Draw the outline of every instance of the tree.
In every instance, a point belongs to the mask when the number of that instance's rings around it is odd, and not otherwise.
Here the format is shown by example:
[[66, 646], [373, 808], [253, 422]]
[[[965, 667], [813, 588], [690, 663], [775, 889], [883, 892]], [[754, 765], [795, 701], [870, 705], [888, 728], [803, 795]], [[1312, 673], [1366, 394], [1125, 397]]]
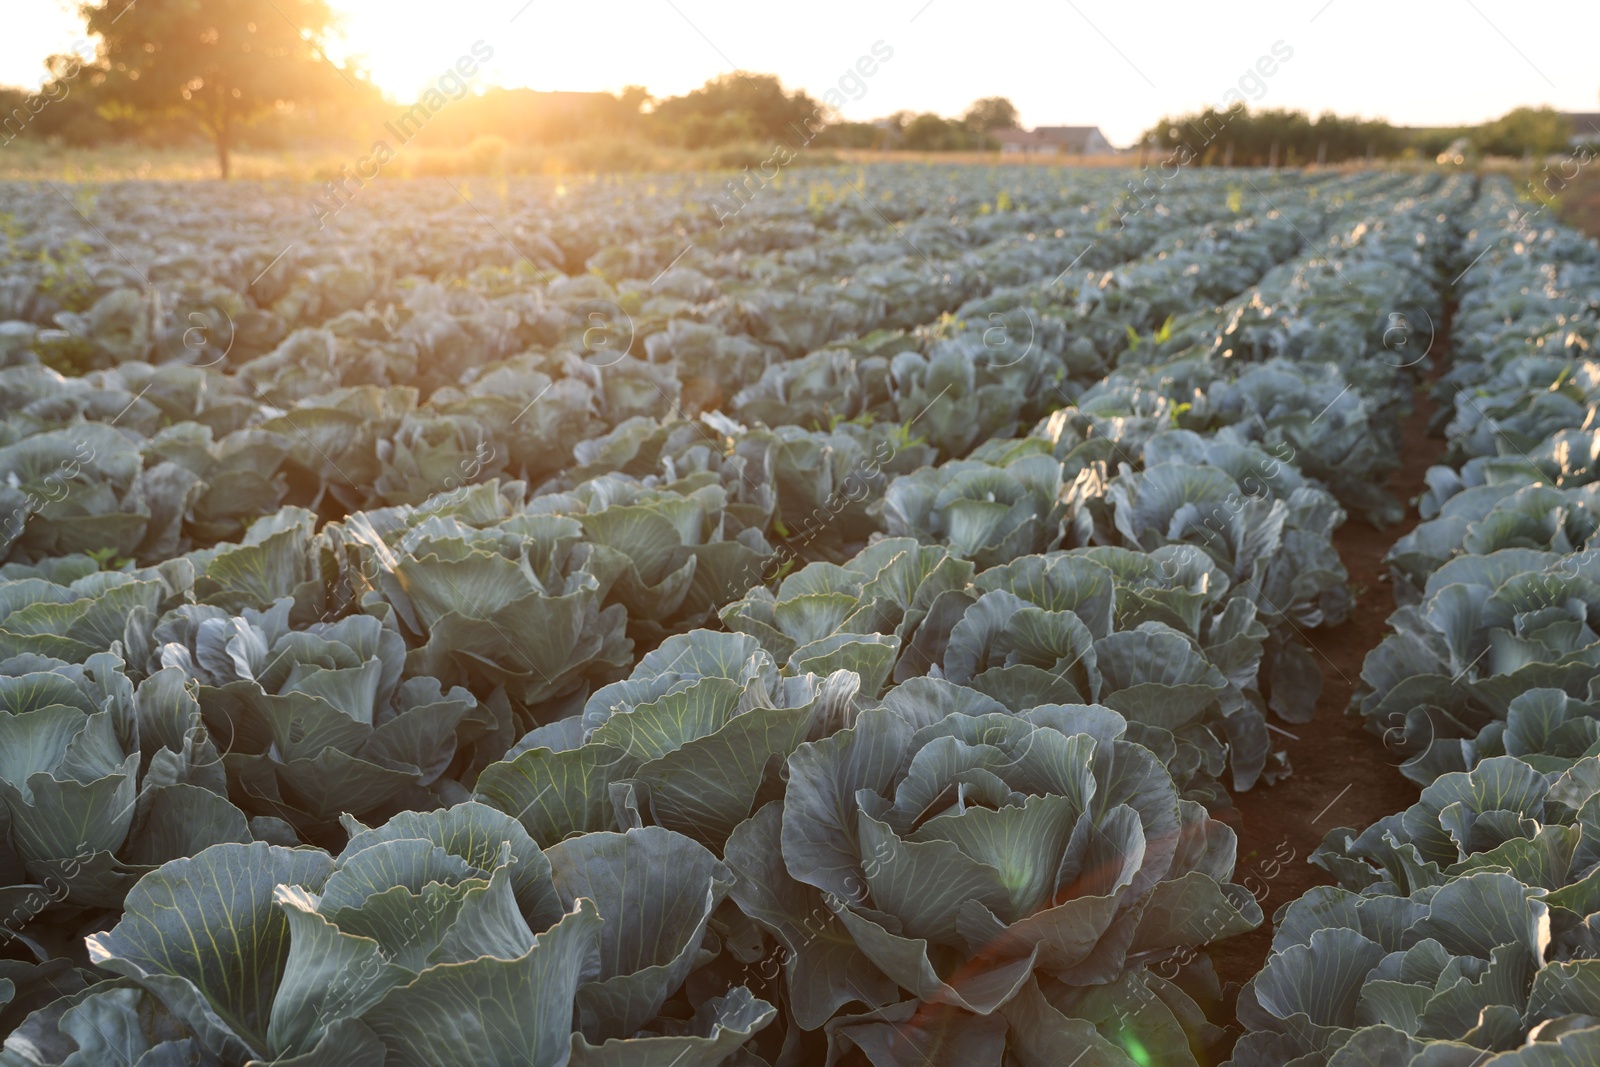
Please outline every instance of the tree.
[[636, 121], [641, 112], [654, 102], [654, 98], [644, 86], [638, 85], [627, 85], [617, 96], [622, 109], [629, 117], [631, 122]]
[[1519, 157], [1526, 155], [1540, 157], [1562, 151], [1567, 146], [1571, 131], [1569, 121], [1560, 113], [1550, 108], [1519, 107], [1478, 129], [1472, 139], [1476, 148], [1485, 155]]
[[929, 112], [917, 116], [904, 126], [902, 147], [915, 151], [960, 151], [981, 148], [984, 144], [982, 135], [971, 130], [962, 123]]
[[86, 72], [82, 55], [68, 53], [50, 56], [45, 63], [49, 76], [37, 91], [0, 88], [0, 145], [8, 144], [18, 136], [55, 139], [76, 145], [92, 144], [106, 139], [112, 130], [111, 124], [99, 114], [92, 84], [92, 72]]
[[215, 145], [221, 178], [230, 176], [230, 156], [242, 129], [277, 110], [325, 99], [336, 91], [336, 78], [346, 76], [324, 57], [320, 46], [333, 19], [327, 0], [138, 0], [103, 0], [81, 6], [90, 33], [100, 36], [101, 91], [114, 107], [136, 115], [190, 114]]
[[658, 101], [651, 113], [651, 122], [668, 139], [676, 139], [692, 148], [744, 139], [775, 139], [790, 142], [820, 128], [824, 117], [820, 105], [802, 90], [786, 93], [775, 75], [732, 73], [717, 77], [685, 95]]
[[1019, 125], [1019, 116], [1013, 104], [1006, 97], [988, 97], [977, 100], [969, 107], [962, 120], [968, 129], [981, 133], [1004, 129], [1016, 129]]
[[1180, 164], [1212, 165], [1228, 162], [1240, 166], [1262, 166], [1276, 159], [1280, 165], [1293, 165], [1321, 158], [1330, 163], [1394, 156], [1407, 147], [1407, 135], [1382, 120], [1369, 120], [1326, 112], [1312, 120], [1300, 111], [1277, 109], [1252, 111], [1245, 107], [1232, 107], [1221, 111], [1210, 107], [1196, 113], [1163, 119], [1144, 134], [1142, 140], [1180, 160]]

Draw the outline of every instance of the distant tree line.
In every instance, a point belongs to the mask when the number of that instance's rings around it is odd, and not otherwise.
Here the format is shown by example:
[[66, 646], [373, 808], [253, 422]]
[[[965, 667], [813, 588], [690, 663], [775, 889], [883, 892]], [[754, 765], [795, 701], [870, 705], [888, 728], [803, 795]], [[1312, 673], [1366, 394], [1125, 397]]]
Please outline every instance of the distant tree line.
[[946, 118], [933, 113], [896, 112], [878, 122], [840, 122], [830, 126], [816, 143], [830, 147], [918, 151], [968, 151], [990, 149], [998, 146], [992, 135], [997, 131], [1019, 127], [1019, 117], [1014, 105], [1005, 97], [987, 97], [975, 101], [959, 118]]
[[633, 136], [657, 144], [694, 150], [746, 144], [933, 151], [979, 150], [996, 147], [992, 132], [1018, 126], [1016, 107], [1002, 96], [978, 100], [959, 117], [901, 111], [876, 122], [844, 121], [827, 101], [819, 101], [803, 90], [786, 91], [775, 74], [724, 74], [681, 96], [654, 99], [643, 87], [631, 86], [619, 93], [554, 93], [492, 87], [451, 106], [424, 138], [425, 143], [462, 146], [482, 137], [500, 137], [511, 143], [561, 144], [599, 137]]
[[[977, 150], [996, 147], [992, 132], [1017, 126], [1016, 108], [999, 96], [977, 101], [959, 118], [903, 111], [876, 122], [846, 122], [803, 90], [786, 91], [774, 74], [724, 74], [681, 96], [654, 99], [643, 87], [631, 86], [618, 93], [566, 93], [492, 87], [453, 99], [419, 137], [421, 143], [438, 147], [463, 145], [492, 136], [513, 144], [559, 145], [588, 139], [631, 136], [656, 144], [692, 149], [802, 141], [815, 146], [930, 151]], [[238, 148], [279, 148], [344, 140], [382, 126], [398, 108], [353, 73], [324, 66], [316, 93], [287, 92], [256, 107], [215, 116], [170, 91], [164, 101], [143, 89], [151, 80], [100, 67], [87, 68], [70, 81], [54, 79], [38, 92], [0, 88], [0, 145], [20, 136], [82, 147], [122, 141], [166, 146], [192, 141], [199, 132], [223, 151]]]
[[[996, 132], [1018, 127], [1017, 109], [1004, 97], [981, 98], [958, 117], [901, 111], [875, 122], [847, 121], [839, 109], [868, 95], [868, 79], [894, 52], [880, 40], [816, 99], [803, 90], [786, 90], [775, 75], [738, 72], [717, 77], [680, 96], [655, 99], [641, 86], [614, 93], [554, 93], [479, 87], [473, 80], [494, 49], [480, 41], [410, 106], [391, 103], [358, 71], [329, 62], [321, 47], [334, 19], [327, 0], [144, 0], [98, 0], [81, 5], [91, 37], [76, 53], [50, 57], [46, 82], [37, 90], [0, 89], [0, 147], [22, 137], [80, 146], [125, 141], [164, 146], [202, 138], [214, 147], [224, 177], [236, 148], [281, 148], [358, 143], [392, 151], [385, 130], [438, 147], [466, 146], [487, 139], [534, 146], [601, 140], [636, 141], [694, 150], [732, 146], [957, 151], [997, 148]], [[1539, 157], [1561, 151], [1569, 142], [1569, 120], [1553, 110], [1521, 108], [1481, 127], [1414, 130], [1327, 113], [1314, 118], [1297, 111], [1238, 107], [1164, 118], [1142, 136], [1140, 150], [1174, 152], [1199, 165], [1290, 165], [1466, 151], [1481, 155]]]
[[1432, 159], [1460, 141], [1477, 156], [1542, 157], [1562, 151], [1569, 145], [1570, 125], [1565, 115], [1548, 108], [1520, 108], [1482, 126], [1417, 129], [1397, 127], [1383, 121], [1346, 117], [1327, 112], [1313, 118], [1300, 111], [1281, 109], [1251, 110], [1241, 107], [1223, 110], [1211, 109], [1161, 120], [1142, 135], [1139, 143], [1162, 153], [1183, 150], [1197, 165], [1288, 166], [1413, 156]]

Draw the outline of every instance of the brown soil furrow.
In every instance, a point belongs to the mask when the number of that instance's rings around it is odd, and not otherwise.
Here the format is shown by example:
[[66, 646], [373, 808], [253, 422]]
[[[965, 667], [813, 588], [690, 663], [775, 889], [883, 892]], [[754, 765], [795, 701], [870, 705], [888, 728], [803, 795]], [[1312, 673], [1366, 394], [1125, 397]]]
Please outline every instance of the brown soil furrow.
[[1306, 861], [1328, 831], [1341, 826], [1363, 828], [1384, 816], [1403, 810], [1416, 800], [1418, 788], [1397, 771], [1401, 757], [1385, 749], [1380, 738], [1366, 730], [1360, 717], [1346, 715], [1366, 655], [1387, 634], [1386, 619], [1395, 607], [1383, 558], [1395, 541], [1420, 521], [1411, 501], [1422, 491], [1424, 473], [1441, 455], [1444, 443], [1427, 435], [1426, 428], [1433, 406], [1425, 383], [1416, 390], [1415, 409], [1403, 425], [1401, 465], [1387, 488], [1407, 505], [1407, 517], [1400, 525], [1382, 530], [1354, 517], [1335, 533], [1334, 542], [1358, 596], [1352, 616], [1338, 627], [1306, 633], [1324, 673], [1324, 684], [1312, 722], [1288, 727], [1294, 738], [1274, 732], [1274, 741], [1288, 752], [1294, 773], [1271, 786], [1259, 786], [1234, 798], [1238, 811], [1238, 860], [1234, 879], [1256, 893], [1267, 919], [1257, 931], [1216, 944], [1208, 951], [1223, 983], [1243, 983], [1260, 970], [1270, 950], [1273, 912], [1316, 885], [1332, 884], [1331, 876]]

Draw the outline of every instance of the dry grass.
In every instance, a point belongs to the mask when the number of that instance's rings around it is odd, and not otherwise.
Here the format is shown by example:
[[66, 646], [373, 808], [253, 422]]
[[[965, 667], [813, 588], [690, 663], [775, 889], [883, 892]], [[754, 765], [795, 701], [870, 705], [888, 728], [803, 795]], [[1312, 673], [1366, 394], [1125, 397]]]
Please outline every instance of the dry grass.
[[[511, 145], [493, 136], [456, 149], [402, 146], [381, 172], [384, 176], [417, 177], [447, 175], [559, 175], [601, 172], [690, 171], [753, 168], [771, 156], [771, 146], [754, 144], [702, 150], [686, 150], [624, 139], [608, 139], [547, 148]], [[63, 182], [94, 182], [124, 180], [202, 180], [217, 177], [214, 155], [204, 148], [147, 148], [123, 145], [92, 149], [59, 147], [21, 141], [0, 148], [0, 180], [49, 180]], [[997, 151], [953, 152], [903, 152], [812, 148], [798, 154], [793, 165], [816, 166], [892, 163], [906, 164], [1112, 168], [1139, 166], [1138, 153], [1090, 156], [1004, 154]], [[294, 151], [241, 151], [233, 154], [233, 176], [247, 180], [328, 180], [336, 178], [342, 165], [352, 169], [370, 153], [370, 146], [352, 143], [349, 147]]]
[[[112, 146], [94, 149], [62, 148], [20, 140], [0, 148], [0, 180], [23, 181], [49, 180], [69, 183], [126, 180], [194, 180], [216, 177], [216, 165], [213, 155], [194, 149], [165, 149]], [[236, 156], [236, 171], [255, 177], [276, 176], [288, 172], [288, 162], [250, 153]]]
[[[379, 172], [382, 176], [421, 177], [447, 175], [554, 176], [600, 172], [693, 171], [752, 168], [771, 156], [770, 145], [733, 145], [715, 149], [687, 150], [616, 138], [548, 147], [514, 146], [497, 137], [488, 137], [459, 148], [432, 148], [416, 144], [400, 146]], [[205, 180], [217, 177], [216, 157], [205, 147], [160, 148], [120, 145], [96, 148], [61, 147], [20, 140], [0, 148], [0, 180], [48, 180], [66, 183], [129, 180]], [[232, 154], [232, 176], [245, 180], [325, 181], [337, 178], [342, 167], [357, 171], [372, 155], [371, 143], [293, 151], [244, 150]], [[825, 151], [809, 151], [798, 156], [794, 165], [834, 165], [841, 161], [838, 155]]]
[[858, 163], [912, 162], [916, 163], [963, 164], [1089, 168], [1130, 167], [1137, 166], [1138, 153], [1091, 155], [1003, 153], [999, 151], [922, 152], [838, 149], [833, 153], [845, 162]]
[[[700, 150], [673, 148], [625, 138], [611, 138], [551, 147], [515, 146], [497, 137], [485, 137], [459, 148], [435, 148], [414, 144], [400, 146], [380, 174], [394, 177], [571, 175], [597, 173], [730, 170], [757, 166], [771, 156], [771, 145], [747, 144]], [[21, 140], [0, 147], [0, 180], [46, 180], [67, 183], [131, 180], [205, 180], [217, 177], [215, 156], [205, 147], [162, 148], [122, 145], [79, 149]], [[862, 165], [891, 163], [936, 165], [1037, 166], [1064, 168], [1139, 168], [1142, 156], [1136, 152], [1090, 156], [1007, 154], [996, 151], [968, 152], [917, 152], [811, 148], [798, 154], [792, 166]], [[337, 178], [342, 166], [354, 170], [371, 152], [370, 142], [302, 150], [247, 150], [233, 154], [233, 175], [242, 180], [325, 181]], [[1487, 160], [1475, 165], [1482, 171], [1504, 174], [1525, 185], [1537, 176], [1538, 166], [1525, 161]], [[1600, 219], [1600, 181], [1579, 180], [1563, 196], [1563, 200], [1594, 202], [1589, 209]], [[1381, 160], [1377, 166], [1410, 170], [1433, 169], [1432, 162]], [[1364, 169], [1365, 163], [1355, 162], [1322, 168], [1339, 171]], [[1159, 158], [1153, 153], [1142, 161], [1153, 167]]]

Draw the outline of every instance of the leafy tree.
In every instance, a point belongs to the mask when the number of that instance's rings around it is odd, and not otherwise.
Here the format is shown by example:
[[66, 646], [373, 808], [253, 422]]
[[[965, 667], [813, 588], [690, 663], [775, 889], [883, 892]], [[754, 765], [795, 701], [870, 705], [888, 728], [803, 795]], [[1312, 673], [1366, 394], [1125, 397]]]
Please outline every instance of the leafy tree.
[[885, 147], [890, 131], [874, 123], [862, 122], [840, 122], [829, 125], [815, 139], [815, 146], [827, 148], [865, 149], [880, 149]]
[[641, 85], [627, 85], [617, 96], [622, 109], [626, 114], [636, 117], [647, 105], [654, 103], [654, 98], [647, 88]]
[[1562, 151], [1567, 146], [1570, 133], [1569, 121], [1561, 114], [1550, 108], [1519, 107], [1478, 129], [1472, 137], [1474, 146], [1485, 155], [1520, 157], [1526, 155], [1538, 157]]
[[229, 177], [231, 153], [243, 128], [278, 110], [329, 98], [342, 74], [323, 56], [320, 46], [334, 19], [327, 0], [138, 0], [102, 0], [81, 6], [89, 32], [102, 38], [100, 87], [107, 101], [119, 111], [134, 115], [189, 114], [214, 143], [221, 177]]
[[944, 118], [932, 113], [925, 113], [915, 117], [904, 127], [902, 147], [916, 151], [952, 151], [969, 150], [984, 147], [984, 138], [959, 121]]
[[45, 64], [49, 77], [37, 91], [0, 88], [0, 145], [8, 144], [18, 136], [44, 138], [76, 145], [92, 144], [108, 139], [113, 132], [111, 124], [98, 113], [93, 82], [94, 71], [85, 69], [83, 57], [71, 53], [50, 56]]
[[1243, 108], [1220, 110], [1208, 108], [1198, 113], [1163, 119], [1141, 138], [1165, 153], [1176, 153], [1180, 161], [1209, 166], [1229, 160], [1236, 166], [1266, 166], [1274, 157], [1282, 166], [1313, 162], [1319, 158], [1331, 163], [1395, 155], [1406, 147], [1405, 133], [1381, 120], [1368, 120], [1325, 113], [1313, 120], [1300, 111], [1273, 109], [1254, 111]]
[[652, 112], [652, 124], [663, 139], [680, 141], [691, 148], [743, 139], [775, 139], [790, 143], [806, 136], [806, 130], [819, 128], [822, 117], [819, 104], [802, 90], [786, 93], [776, 75], [732, 73], [713, 78], [688, 94], [659, 101]]
[[1013, 104], [1006, 97], [986, 97], [976, 101], [969, 107], [962, 120], [968, 129], [982, 133], [1003, 129], [1016, 129], [1019, 125], [1019, 115]]

